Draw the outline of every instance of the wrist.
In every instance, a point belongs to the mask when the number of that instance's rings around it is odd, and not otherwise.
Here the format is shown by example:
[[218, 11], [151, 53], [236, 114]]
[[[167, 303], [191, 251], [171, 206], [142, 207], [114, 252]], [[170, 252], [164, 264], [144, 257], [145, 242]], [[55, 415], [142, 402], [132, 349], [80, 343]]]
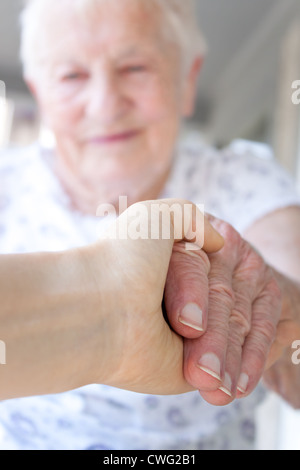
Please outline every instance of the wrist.
[[7, 365], [1, 369], [0, 386], [0, 400], [17, 396], [38, 395], [61, 392], [94, 382], [95, 377], [95, 363], [98, 359], [97, 370], [99, 380], [105, 382], [107, 374], [105, 356], [109, 350], [105, 347], [104, 334], [109, 335], [109, 325], [103, 305], [102, 291], [92, 278], [88, 276], [85, 263], [80, 250], [72, 250], [65, 252], [12, 255], [3, 256], [0, 268], [0, 291], [3, 305], [0, 310], [1, 330], [1, 339], [5, 342], [7, 354]]
[[57, 381], [58, 391], [77, 388], [94, 382], [94, 370], [93, 366], [96, 356], [100, 357], [98, 364], [98, 372], [101, 379], [105, 379], [106, 372], [102, 362], [100, 352], [104, 351], [101, 347], [104, 342], [102, 337], [104, 328], [102, 324], [105, 320], [105, 312], [103, 308], [103, 302], [102, 289], [96, 283], [93, 272], [87, 269], [86, 260], [81, 249], [75, 249], [64, 252], [50, 253], [44, 253], [44, 261], [47, 268], [42, 284], [41, 292], [45, 284], [45, 299], [48, 337], [46, 339], [48, 343], [47, 348], [52, 350], [49, 368], [55, 368], [57, 372]]
[[84, 329], [81, 333], [83, 343], [84, 359], [81, 376], [84, 384], [97, 383], [112, 385], [114, 381], [114, 374], [118, 369], [122, 352], [122, 334], [118, 334], [122, 328], [121, 323], [120, 306], [117, 283], [116, 268], [112, 268], [112, 251], [108, 240], [101, 240], [93, 244], [76, 250], [71, 255], [78, 274], [76, 282], [81, 292], [80, 299]]

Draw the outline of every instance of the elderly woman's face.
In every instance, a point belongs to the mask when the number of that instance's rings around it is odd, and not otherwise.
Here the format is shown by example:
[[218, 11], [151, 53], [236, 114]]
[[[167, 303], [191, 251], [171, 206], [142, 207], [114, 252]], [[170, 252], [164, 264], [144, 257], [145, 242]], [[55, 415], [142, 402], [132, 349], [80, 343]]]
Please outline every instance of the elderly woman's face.
[[109, 202], [119, 195], [127, 195], [132, 202], [142, 196], [143, 192], [155, 186], [166, 174], [170, 167], [173, 151], [185, 105], [179, 49], [165, 40], [162, 34], [162, 25], [159, 11], [153, 9], [150, 15], [141, 3], [128, 0], [121, 2], [103, 2], [92, 17], [85, 16], [81, 18], [72, 11], [71, 2], [62, 2], [61, 6], [47, 13], [40, 40], [45, 53], [45, 59], [39, 79], [33, 84], [45, 121], [53, 130], [56, 138], [58, 155], [74, 179], [78, 177], [97, 193], [98, 200]]

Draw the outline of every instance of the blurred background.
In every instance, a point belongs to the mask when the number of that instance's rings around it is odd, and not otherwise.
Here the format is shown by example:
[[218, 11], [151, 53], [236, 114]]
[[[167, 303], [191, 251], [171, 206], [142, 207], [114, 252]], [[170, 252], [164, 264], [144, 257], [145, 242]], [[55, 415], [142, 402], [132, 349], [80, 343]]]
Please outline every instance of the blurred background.
[[[290, 171], [300, 189], [300, 105], [292, 104], [292, 83], [300, 78], [300, 0], [196, 0], [199, 20], [208, 44], [208, 52], [199, 81], [197, 108], [194, 119], [188, 122], [188, 127], [209, 143], [221, 147], [236, 139], [251, 140], [272, 146], [277, 159]], [[19, 56], [19, 33], [18, 18], [22, 0], [0, 0], [0, 81], [5, 82], [7, 101], [0, 100], [0, 148], [8, 144], [28, 145], [40, 135], [39, 117], [34, 103], [23, 80]], [[272, 449], [300, 449], [300, 414], [291, 409], [275, 396], [271, 397], [259, 412], [260, 434], [257, 448]]]

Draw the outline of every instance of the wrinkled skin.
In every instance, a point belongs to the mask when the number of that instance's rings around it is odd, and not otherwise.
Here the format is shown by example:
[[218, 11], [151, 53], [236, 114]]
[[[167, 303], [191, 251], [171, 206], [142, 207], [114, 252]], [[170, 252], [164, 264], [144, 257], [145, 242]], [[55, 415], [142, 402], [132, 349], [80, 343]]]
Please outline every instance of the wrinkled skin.
[[[166, 302], [170, 324], [180, 334], [186, 337], [184, 348], [184, 373], [188, 382], [198, 389], [205, 400], [214, 405], [226, 405], [236, 397], [242, 397], [251, 393], [263, 375], [273, 343], [276, 337], [276, 332], [281, 313], [281, 293], [273, 272], [252, 246], [248, 243], [228, 224], [214, 219], [214, 225], [225, 239], [225, 246], [217, 253], [207, 255], [202, 251], [184, 257], [179, 247], [175, 247], [176, 252], [171, 261], [166, 290]], [[203, 313], [203, 333], [179, 323], [179, 311], [188, 300], [199, 304]], [[272, 350], [273, 362], [283, 349], [278, 345], [277, 351]], [[181, 288], [171, 292], [174, 286], [178, 284]]]

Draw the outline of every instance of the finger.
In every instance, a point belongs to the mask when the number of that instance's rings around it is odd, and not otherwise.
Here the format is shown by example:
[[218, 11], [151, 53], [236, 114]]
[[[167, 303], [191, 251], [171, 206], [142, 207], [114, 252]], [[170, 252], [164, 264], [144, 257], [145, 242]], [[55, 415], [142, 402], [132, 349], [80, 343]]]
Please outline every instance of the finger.
[[252, 308], [252, 319], [251, 330], [244, 342], [241, 372], [237, 385], [238, 391], [237, 396], [246, 396], [253, 391], [263, 374], [271, 347], [276, 335], [276, 329], [281, 310], [280, 294], [276, 284], [273, 280], [268, 283], [263, 292], [255, 301]]
[[257, 288], [256, 282], [262, 284], [263, 274], [257, 273], [256, 279], [255, 283], [251, 282], [249, 276], [241, 264], [239, 271], [235, 272], [232, 282], [234, 294], [234, 305], [230, 313], [228, 324], [228, 337], [223, 380], [219, 388], [227, 397], [222, 396], [218, 393], [205, 392], [205, 398], [209, 403], [220, 404], [227, 404], [234, 400], [237, 390], [237, 384], [241, 374], [241, 369], [243, 357], [243, 349], [246, 338], [251, 330], [252, 312], [252, 306], [253, 302], [257, 296]]
[[199, 390], [199, 392], [203, 399], [208, 403], [215, 406], [225, 406], [231, 403], [232, 402], [234, 398], [226, 393], [220, 388], [219, 388], [214, 391], [205, 391]]
[[205, 214], [204, 216], [204, 241], [202, 249], [207, 253], [213, 253], [217, 252], [223, 248], [225, 243], [224, 239], [221, 234], [217, 231], [209, 221], [209, 220]]
[[208, 274], [210, 267], [209, 259], [203, 250], [195, 251], [186, 251], [184, 243], [175, 243], [172, 255], [170, 262], [165, 291], [164, 299], [167, 317], [172, 328], [180, 335], [187, 338], [195, 338], [201, 336], [205, 330], [207, 325], [208, 303], [208, 296], [209, 292], [208, 285]]
[[[189, 243], [186, 246], [187, 250], [195, 250], [202, 248], [207, 253], [215, 253], [222, 249], [224, 245], [224, 239], [218, 231], [213, 226], [210, 222], [208, 216], [199, 210], [199, 209], [196, 205], [189, 203], [184, 203], [183, 208], [183, 215], [184, 221], [182, 226], [184, 227], [184, 232], [182, 235], [179, 231], [180, 236], [179, 241], [184, 240]], [[177, 222], [180, 228], [180, 216], [176, 219], [174, 219], [174, 225]], [[196, 245], [193, 248], [192, 241]]]
[[184, 370], [187, 381], [196, 388], [202, 391], [217, 391], [225, 379], [225, 363], [229, 330], [228, 330], [230, 314], [234, 306], [235, 298], [231, 283], [232, 279], [232, 275], [229, 269], [226, 270], [220, 269], [220, 263], [215, 260], [209, 275], [210, 280], [209, 289], [209, 304], [207, 326], [206, 331], [201, 338], [192, 340], [185, 340]]
[[214, 253], [220, 250], [224, 245], [224, 239], [218, 231], [213, 226], [209, 221], [209, 217], [202, 212], [197, 205], [189, 201], [181, 199], [160, 199], [162, 200], [148, 201], [151, 207], [151, 215], [162, 214], [162, 224], [167, 225], [166, 234], [168, 231], [168, 223], [171, 219], [174, 239], [174, 242], [187, 241], [186, 249], [192, 251], [202, 249], [208, 253]]
[[249, 282], [246, 276], [235, 276], [233, 280], [233, 288], [235, 295], [235, 303], [230, 315], [228, 330], [228, 344], [226, 353], [225, 370], [225, 379], [221, 387], [222, 391], [226, 394], [233, 400], [236, 394], [237, 384], [241, 371], [243, 352], [243, 348], [246, 338], [251, 330], [252, 308], [253, 301], [255, 297], [253, 286]]
[[244, 315], [250, 319], [251, 319], [251, 306], [249, 303], [244, 310], [241, 312], [237, 304], [236, 304], [231, 313], [229, 321], [227, 347], [225, 360], [223, 380], [219, 388], [226, 396], [221, 396], [220, 394], [206, 395], [206, 399], [209, 403], [220, 404], [228, 404], [234, 400], [236, 396], [237, 387], [237, 383], [241, 373], [241, 369], [243, 354], [243, 347], [247, 333], [249, 329], [246, 325], [247, 322], [243, 320]]

